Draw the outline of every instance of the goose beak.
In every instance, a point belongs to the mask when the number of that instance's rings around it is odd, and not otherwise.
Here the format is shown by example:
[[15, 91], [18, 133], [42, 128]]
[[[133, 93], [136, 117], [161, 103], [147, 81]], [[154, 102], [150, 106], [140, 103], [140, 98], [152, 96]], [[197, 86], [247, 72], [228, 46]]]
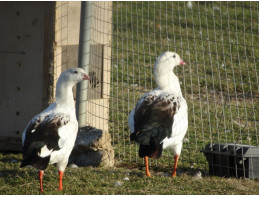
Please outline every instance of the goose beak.
[[186, 65], [186, 64], [182, 59], [180, 61], [180, 65]]
[[84, 73], [83, 80], [90, 80], [90, 76], [89, 76], [85, 74]]

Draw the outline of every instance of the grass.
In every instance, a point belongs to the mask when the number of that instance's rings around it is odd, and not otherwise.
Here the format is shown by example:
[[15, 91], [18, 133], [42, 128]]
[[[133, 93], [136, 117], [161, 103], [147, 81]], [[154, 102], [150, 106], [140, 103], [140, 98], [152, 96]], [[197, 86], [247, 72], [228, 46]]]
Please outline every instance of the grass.
[[[214, 177], [208, 175], [208, 163], [200, 150], [204, 148], [207, 143], [225, 142], [258, 145], [258, 122], [259, 118], [258, 107], [259, 91], [258, 78], [259, 58], [258, 33], [258, 2], [193, 2], [193, 8], [189, 9], [186, 2], [113, 2], [113, 29], [112, 52], [111, 85], [109, 124], [109, 131], [112, 136], [115, 153], [115, 167], [106, 169], [93, 167], [75, 169], [67, 168], [64, 177], [64, 191], [60, 192], [57, 191], [58, 184], [56, 168], [50, 165], [44, 177], [44, 194], [168, 194], [258, 194], [259, 180]], [[151, 160], [150, 168], [153, 178], [144, 177], [144, 169], [143, 160], [138, 157], [138, 146], [129, 142], [129, 130], [127, 124], [127, 118], [129, 113], [143, 93], [148, 91], [156, 86], [152, 75], [154, 62], [157, 56], [167, 50], [176, 51], [188, 64], [184, 67], [177, 67], [175, 71], [179, 77], [183, 94], [189, 105], [189, 126], [179, 163], [179, 170], [183, 174], [174, 178], [162, 175], [170, 173], [173, 165], [171, 153], [165, 151], [159, 160]], [[4, 154], [0, 153], [0, 194], [39, 194], [38, 187], [38, 178], [36, 170], [29, 168], [19, 169], [22, 154]], [[197, 180], [193, 174], [201, 170], [203, 178]], [[122, 186], [115, 187], [115, 181], [122, 181]], [[129, 181], [122, 180], [127, 176]], [[19, 162], [15, 164], [12, 159]]]
[[[58, 187], [58, 174], [55, 166], [49, 165], [48, 169], [45, 172], [43, 180], [44, 194], [47, 195], [57, 195], [61, 194], [68, 195], [124, 195], [128, 194], [135, 195], [142, 195], [147, 194], [151, 195], [194, 194], [258, 194], [259, 180], [227, 178], [208, 176], [205, 171], [201, 170], [203, 178], [197, 179], [194, 175], [197, 170], [180, 168], [181, 175], [171, 179], [170, 175], [171, 171], [168, 166], [164, 168], [160, 166], [155, 166], [151, 167], [152, 178], [144, 176], [144, 165], [135, 165], [128, 168], [128, 164], [125, 165], [122, 161], [116, 160], [116, 167], [110, 168], [96, 168], [90, 167], [74, 169], [75, 168], [68, 168], [66, 169], [63, 181], [63, 191], [57, 191]], [[21, 154], [0, 154], [0, 195], [25, 195], [40, 194], [39, 189], [38, 173], [34, 168], [27, 168], [19, 169], [21, 158]], [[119, 180], [122, 186], [114, 186]], [[124, 180], [125, 176], [129, 178], [129, 180]]]

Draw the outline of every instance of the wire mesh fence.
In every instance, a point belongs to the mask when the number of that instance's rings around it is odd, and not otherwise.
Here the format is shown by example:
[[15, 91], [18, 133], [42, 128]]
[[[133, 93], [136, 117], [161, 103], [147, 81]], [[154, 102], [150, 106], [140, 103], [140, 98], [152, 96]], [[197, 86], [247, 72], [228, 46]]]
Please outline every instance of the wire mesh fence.
[[[87, 122], [92, 122], [96, 119], [106, 119], [108, 123], [107, 127], [102, 127], [110, 133], [115, 153], [115, 163], [140, 163], [144, 162], [138, 156], [138, 145], [130, 143], [130, 133], [127, 122], [129, 113], [134, 107], [139, 98], [145, 93], [156, 87], [153, 75], [153, 66], [158, 55], [165, 51], [176, 51], [187, 64], [182, 67], [178, 66], [174, 71], [180, 80], [183, 95], [188, 104], [189, 128], [185, 137], [179, 167], [207, 169], [207, 162], [201, 150], [209, 143], [237, 143], [258, 146], [258, 123], [259, 117], [258, 113], [259, 85], [258, 81], [259, 51], [258, 41], [259, 37], [259, 2], [125, 2], [114, 2], [110, 5], [101, 5], [97, 2], [91, 2], [96, 14], [90, 16], [95, 20], [91, 27], [91, 34], [103, 38], [112, 36], [111, 42], [102, 43], [101, 39], [93, 38], [88, 41], [93, 45], [89, 53], [94, 63], [89, 63], [89, 73], [95, 77], [95, 82], [89, 85], [88, 93], [92, 91], [101, 98], [108, 99], [108, 103], [91, 101], [96, 106], [87, 108], [85, 115], [94, 119]], [[105, 56], [106, 63], [111, 60], [111, 65], [104, 68], [105, 74], [100, 76], [95, 67], [99, 61], [100, 53], [105, 53], [105, 47], [111, 48], [111, 57]], [[172, 163], [172, 156], [170, 152], [164, 152], [162, 158], [151, 163], [168, 168]], [[57, 30], [63, 32], [60, 39], [69, 40], [69, 34], [64, 32], [66, 26], [63, 22]], [[66, 20], [67, 9], [62, 8], [64, 16], [59, 17], [61, 21]], [[105, 25], [112, 25], [112, 31], [105, 31], [101, 28]], [[69, 56], [69, 48], [63, 47], [63, 55]], [[112, 21], [104, 19], [103, 15], [108, 17], [112, 11]], [[105, 93], [100, 85], [103, 82], [107, 87]], [[102, 76], [106, 76], [110, 80], [103, 81]], [[104, 44], [104, 48], [97, 47], [99, 43]], [[102, 114], [109, 110], [107, 117]], [[104, 121], [97, 124], [106, 124]]]
[[[181, 82], [182, 92], [188, 103], [189, 109], [189, 128], [184, 141], [182, 160], [187, 167], [206, 168], [207, 164], [203, 155], [200, 151], [209, 143], [239, 143], [251, 145], [258, 145], [258, 64], [259, 51], [257, 42], [259, 30], [258, 21], [258, 2], [113, 2], [113, 19], [111, 85], [110, 114], [110, 125], [109, 130], [112, 134], [114, 147], [116, 148], [117, 156], [124, 159], [138, 161], [137, 148], [129, 142], [129, 130], [127, 126], [127, 116], [138, 100], [144, 93], [156, 87], [153, 76], [153, 66], [157, 56], [164, 51], [176, 51], [188, 65], [182, 67], [177, 67], [175, 71]], [[161, 163], [165, 161], [162, 158]]]

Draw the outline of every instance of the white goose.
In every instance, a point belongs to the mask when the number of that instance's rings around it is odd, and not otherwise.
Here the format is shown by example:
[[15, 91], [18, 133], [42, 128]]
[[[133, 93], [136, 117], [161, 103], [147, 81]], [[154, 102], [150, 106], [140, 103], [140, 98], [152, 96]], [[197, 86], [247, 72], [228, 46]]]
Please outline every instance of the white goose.
[[171, 149], [174, 156], [174, 167], [172, 176], [176, 176], [176, 170], [178, 161], [181, 151], [184, 137], [187, 131], [188, 125], [188, 111], [187, 104], [182, 95], [178, 77], [173, 72], [174, 67], [178, 65], [185, 65], [185, 62], [181, 59], [179, 55], [173, 52], [163, 52], [157, 59], [154, 66], [154, 74], [157, 88], [145, 94], [137, 103], [135, 109], [132, 110], [128, 118], [128, 123], [131, 133], [130, 137], [131, 141], [136, 141], [139, 145], [139, 157], [144, 157], [147, 176], [151, 176], [148, 166], [148, 158], [160, 158], [163, 149]]
[[69, 157], [74, 145], [78, 130], [78, 123], [76, 118], [74, 98], [73, 96], [72, 87], [79, 82], [90, 79], [83, 69], [77, 68], [72, 68], [63, 72], [59, 77], [56, 88], [56, 102], [52, 103], [49, 107], [39, 114], [34, 117], [29, 123], [23, 133], [22, 139], [23, 153], [23, 159], [20, 167], [30, 165], [39, 170], [40, 190], [43, 193], [42, 179], [44, 170], [47, 168], [48, 164], [52, 164], [56, 163], [59, 174], [59, 190], [62, 190], [62, 177], [68, 162]]

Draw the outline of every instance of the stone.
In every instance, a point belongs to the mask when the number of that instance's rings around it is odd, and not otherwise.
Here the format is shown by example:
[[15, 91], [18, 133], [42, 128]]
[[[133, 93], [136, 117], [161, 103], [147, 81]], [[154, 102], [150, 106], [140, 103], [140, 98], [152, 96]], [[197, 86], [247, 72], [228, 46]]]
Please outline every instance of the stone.
[[19, 162], [15, 159], [12, 159], [11, 162], [13, 163], [17, 163]]
[[123, 179], [124, 181], [128, 181], [131, 180], [127, 177], [124, 177]]
[[197, 179], [201, 179], [202, 178], [202, 174], [201, 171], [196, 171], [194, 174], [194, 178]]
[[72, 168], [77, 168], [79, 167], [75, 164], [72, 163], [67, 167]]
[[189, 139], [188, 138], [184, 138], [183, 141], [185, 143], [189, 143]]
[[111, 167], [114, 165], [114, 152], [113, 148], [111, 144], [111, 138], [109, 133], [98, 129], [94, 129], [89, 127], [84, 127], [79, 130], [74, 147], [71, 154], [69, 159], [69, 163], [73, 163], [80, 167], [85, 167], [89, 166], [98, 167], [98, 166]]
[[114, 187], [122, 186], [122, 182], [120, 181], [116, 181], [114, 185], [116, 186]]

